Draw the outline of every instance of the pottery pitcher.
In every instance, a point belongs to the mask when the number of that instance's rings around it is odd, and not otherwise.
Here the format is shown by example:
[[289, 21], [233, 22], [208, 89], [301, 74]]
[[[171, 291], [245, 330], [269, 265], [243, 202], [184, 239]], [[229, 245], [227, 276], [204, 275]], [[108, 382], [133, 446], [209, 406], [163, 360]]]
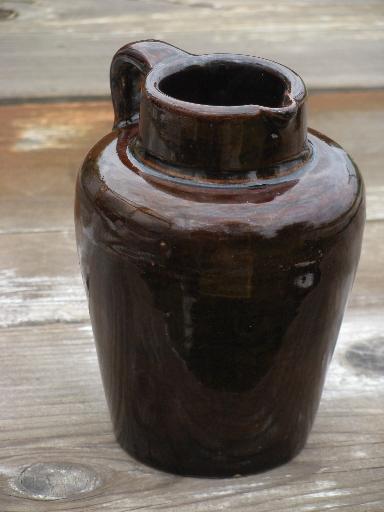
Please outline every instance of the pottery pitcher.
[[306, 127], [306, 89], [300, 77], [287, 67], [263, 58], [229, 54], [193, 55], [162, 42], [149, 40], [126, 45], [115, 54], [111, 68], [111, 87], [115, 118], [113, 130], [95, 145], [86, 157], [78, 178], [76, 196], [76, 233], [82, 273], [89, 301], [89, 309], [106, 396], [117, 440], [130, 455], [152, 466], [183, 475], [230, 476], [265, 470], [288, 461], [303, 448], [317, 410], [328, 365], [333, 352], [359, 259], [365, 214], [363, 181], [348, 153], [327, 137]]

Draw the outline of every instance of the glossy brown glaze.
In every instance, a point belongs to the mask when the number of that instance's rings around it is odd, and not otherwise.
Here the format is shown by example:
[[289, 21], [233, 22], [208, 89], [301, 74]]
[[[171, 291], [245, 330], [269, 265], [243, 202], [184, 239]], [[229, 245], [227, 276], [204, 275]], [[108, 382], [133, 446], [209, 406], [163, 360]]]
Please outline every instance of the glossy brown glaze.
[[[364, 220], [364, 188], [359, 171], [342, 148], [321, 134], [305, 128], [305, 88], [300, 78], [285, 67], [257, 58], [228, 55], [195, 57], [160, 42], [147, 41], [125, 46], [114, 57], [111, 80], [117, 127], [90, 151], [79, 174], [76, 198], [76, 227], [79, 253], [106, 395], [118, 441], [131, 454], [146, 463], [178, 474], [220, 476], [250, 473], [273, 467], [292, 458], [304, 445], [318, 406], [327, 366], [331, 358], [359, 258]], [[141, 101], [136, 88], [142, 83]]]

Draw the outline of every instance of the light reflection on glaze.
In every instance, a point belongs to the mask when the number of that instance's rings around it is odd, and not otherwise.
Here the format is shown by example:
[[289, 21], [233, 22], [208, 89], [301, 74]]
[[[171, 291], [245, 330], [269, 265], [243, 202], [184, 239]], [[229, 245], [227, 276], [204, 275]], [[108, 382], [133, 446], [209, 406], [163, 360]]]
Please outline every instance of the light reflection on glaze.
[[[261, 471], [289, 460], [304, 446], [319, 403], [328, 362], [332, 355], [359, 258], [365, 214], [364, 187], [358, 170], [341, 147], [312, 129], [307, 135], [305, 116], [305, 88], [300, 78], [288, 69], [285, 73], [287, 88], [282, 109], [248, 104], [231, 107], [193, 104], [156, 93], [156, 74], [182, 68], [189, 58], [180, 50], [161, 42], [145, 41], [123, 47], [113, 59], [112, 86], [116, 127], [121, 127], [102, 139], [88, 154], [79, 175], [76, 193], [76, 234], [81, 265], [104, 386], [117, 439], [123, 448], [143, 462], [178, 474], [224, 476]], [[143, 69], [151, 70], [143, 86], [138, 125], [138, 60]], [[258, 58], [244, 57], [247, 65], [264, 65], [272, 74], [285, 68]], [[226, 56], [223, 61], [241, 62], [241, 56]], [[207, 66], [211, 58], [192, 58]], [[228, 169], [216, 168], [221, 161]], [[157, 62], [169, 59], [157, 69]]]
[[[357, 175], [356, 170], [345, 151], [336, 146], [331, 146], [316, 136], [311, 136], [311, 141], [317, 148], [317, 161], [310, 163], [308, 171], [304, 168], [299, 179], [287, 190], [274, 196], [272, 200], [255, 204], [252, 196], [262, 196], [265, 189], [247, 191], [247, 195], [241, 203], [229, 203], [224, 199], [218, 203], [216, 196], [214, 202], [202, 202], [194, 200], [193, 196], [184, 197], [182, 193], [178, 195], [173, 187], [172, 194], [162, 189], [154, 188], [151, 183], [135, 172], [129, 172], [117, 156], [115, 135], [111, 141], [109, 135], [100, 152], [97, 163], [96, 175], [123, 204], [135, 209], [139, 209], [142, 215], [154, 216], [174, 229], [187, 230], [203, 229], [208, 225], [214, 224], [216, 229], [224, 232], [229, 231], [244, 232], [257, 230], [262, 236], [273, 237], [279, 230], [296, 223], [311, 221], [311, 227], [318, 229], [337, 219], [343, 225], [343, 213], [359, 206], [361, 182]], [[305, 203], [301, 209], [297, 204], [302, 202], [305, 193]]]

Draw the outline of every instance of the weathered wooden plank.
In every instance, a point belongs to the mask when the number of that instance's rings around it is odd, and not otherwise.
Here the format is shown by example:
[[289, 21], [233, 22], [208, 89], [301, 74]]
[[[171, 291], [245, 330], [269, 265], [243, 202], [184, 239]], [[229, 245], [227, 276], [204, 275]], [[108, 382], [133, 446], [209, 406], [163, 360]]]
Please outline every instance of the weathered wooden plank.
[[384, 500], [384, 371], [381, 339], [384, 326], [382, 310], [357, 310], [347, 315], [328, 376], [320, 410], [307, 446], [295, 460], [284, 466], [262, 474], [234, 479], [209, 480], [177, 477], [153, 470], [137, 462], [124, 453], [114, 441], [104, 400], [90, 328], [87, 323], [41, 325], [37, 330], [26, 326], [6, 328], [1, 331], [2, 370], [0, 377], [2, 412], [0, 419], [0, 500], [2, 512], [94, 510], [112, 510], [118, 512], [148, 509], [186, 512], [228, 510], [268, 512], [291, 511], [295, 512], [337, 510], [382, 512]]
[[[42, 324], [46, 322], [81, 322], [87, 320], [88, 316], [83, 287], [80, 277], [73, 231], [63, 232], [21, 233], [1, 235], [0, 256], [0, 326], [12, 326], [26, 324]], [[350, 301], [349, 307], [384, 307], [384, 275], [379, 270], [384, 260], [384, 222], [372, 222], [367, 224], [365, 232], [361, 259], [355, 284]]]
[[[174, 477], [143, 466], [126, 455], [115, 443], [103, 395], [83, 290], [77, 264], [72, 221], [73, 185], [78, 165], [89, 146], [109, 129], [111, 114], [109, 103], [10, 106], [1, 107], [0, 148], [2, 155], [0, 181], [0, 348], [2, 356], [0, 366], [0, 512], [95, 510], [175, 510], [183, 512], [230, 510], [267, 512], [345, 510], [356, 512], [382, 512], [384, 508], [384, 381], [383, 334], [384, 277], [380, 270], [384, 256], [384, 223], [374, 219], [383, 219], [381, 161], [382, 112], [384, 108], [384, 93], [318, 94], [311, 101], [312, 125], [328, 133], [353, 153], [362, 168], [368, 188], [369, 221], [366, 229], [361, 262], [349, 308], [328, 377], [319, 413], [306, 449], [290, 464], [264, 474], [236, 479], [209, 480]], [[365, 127], [366, 138], [361, 137], [361, 126]], [[372, 210], [372, 193], [377, 200]]]
[[2, 235], [0, 249], [0, 325], [41, 324], [45, 322], [67, 322], [82, 321], [88, 318], [83, 287], [81, 281], [78, 266], [73, 232], [44, 232], [22, 234]]
[[378, 305], [384, 304], [384, 274], [381, 270], [382, 264], [384, 260], [384, 222], [371, 222], [366, 224], [363, 241], [363, 245], [360, 262], [357, 273], [349, 304], [350, 307], [358, 307]]
[[[76, 173], [88, 149], [111, 128], [112, 114], [110, 102], [72, 102], [56, 104], [37, 104], [0, 106], [0, 155], [0, 233], [10, 233], [31, 231], [36, 232], [48, 230], [67, 230], [73, 228], [73, 196]], [[367, 188], [368, 220], [384, 219], [384, 176], [382, 169], [384, 154], [382, 143], [382, 135], [384, 128], [384, 91], [350, 93], [325, 93], [311, 95], [309, 101], [309, 124], [332, 137], [346, 148], [351, 153], [363, 172]]]
[[318, 93], [309, 95], [309, 125], [334, 139], [350, 153], [359, 166], [364, 176], [369, 191], [373, 193], [375, 188], [384, 186], [383, 162], [384, 150], [382, 143], [382, 134], [384, 130], [384, 90], [382, 91], [368, 91], [336, 93]]
[[382, 56], [384, 35], [383, 26], [384, 5], [380, 0], [299, 1], [283, 0], [267, 3], [262, 0], [167, 0], [155, 1], [115, 0], [107, 2], [90, 0], [75, 2], [41, 0], [37, 2], [6, 2], [4, 8], [13, 8], [18, 12], [18, 16], [1, 22], [0, 42], [2, 49], [0, 60], [0, 93], [2, 98], [108, 94], [108, 70], [111, 58], [116, 49], [131, 40], [150, 38], [164, 39], [194, 53], [221, 52], [233, 52], [255, 54], [279, 61], [298, 71], [310, 87], [380, 87], [384, 85], [384, 73]]
[[74, 187], [77, 171], [86, 153], [99, 138], [110, 130], [112, 115], [110, 102], [95, 103], [66, 103], [51, 105], [28, 105], [0, 107], [0, 116], [2, 120], [0, 127], [0, 147], [1, 151], [0, 172], [1, 187], [0, 192], [0, 232], [12, 232], [73, 229], [73, 201]]

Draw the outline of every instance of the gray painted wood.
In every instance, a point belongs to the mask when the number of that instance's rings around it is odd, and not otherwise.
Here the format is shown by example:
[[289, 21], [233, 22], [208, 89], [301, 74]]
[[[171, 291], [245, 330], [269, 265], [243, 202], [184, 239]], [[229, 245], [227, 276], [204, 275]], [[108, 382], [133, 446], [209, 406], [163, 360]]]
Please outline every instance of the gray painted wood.
[[149, 468], [137, 462], [123, 452], [114, 441], [104, 398], [89, 323], [42, 323], [33, 327], [27, 325], [3, 328], [0, 343], [2, 362], [0, 381], [2, 392], [2, 413], [0, 419], [0, 502], [2, 512], [94, 510], [112, 510], [116, 512], [143, 510], [163, 510], [186, 512], [226, 510], [268, 512], [299, 512], [337, 510], [382, 512], [384, 500], [384, 374], [378, 362], [382, 356], [379, 342], [384, 328], [382, 309], [351, 309], [345, 319], [335, 355], [329, 372], [321, 405], [309, 442], [301, 454], [291, 463], [263, 474], [233, 479], [200, 479], [176, 477]]
[[307, 445], [301, 454], [289, 464], [262, 474], [240, 478], [215, 480], [177, 477], [146, 467], [125, 454], [115, 442], [105, 401], [75, 250], [72, 211], [74, 181], [79, 164], [88, 148], [110, 128], [112, 115], [109, 102], [20, 105], [0, 107], [0, 302], [0, 512], [105, 511], [124, 512], [142, 510], [193, 512], [239, 511], [244, 512], [384, 512], [384, 275], [381, 269], [384, 258], [383, 153], [381, 143], [384, 103], [383, 92], [349, 94], [319, 94], [311, 99], [311, 124], [345, 145], [361, 166], [368, 186], [368, 220], [358, 275], [326, 382], [320, 409]]
[[97, 473], [91, 468], [77, 463], [46, 462], [44, 463], [35, 463], [28, 466], [21, 471], [17, 478], [13, 480], [11, 485], [13, 489], [28, 499], [33, 498], [43, 500], [73, 499], [84, 494], [89, 494], [102, 484], [101, 479]]
[[[89, 318], [79, 271], [73, 230], [68, 232], [18, 233], [0, 235], [0, 328], [22, 325], [38, 326], [45, 323], [56, 322], [85, 322]], [[356, 308], [369, 307], [381, 307], [384, 303], [384, 274], [380, 270], [384, 257], [384, 222], [369, 222], [366, 227], [361, 260], [353, 292], [350, 299], [350, 307]]]
[[[0, 166], [1, 177], [0, 198], [0, 233], [13, 233], [69, 230], [73, 229], [73, 215], [72, 208], [75, 176], [87, 151], [99, 139], [111, 129], [113, 115], [110, 101], [97, 102], [71, 102], [52, 104], [35, 104], [0, 106], [0, 149], [1, 153]], [[382, 135], [384, 131], [384, 91], [368, 92], [311, 94], [309, 100], [309, 125], [333, 138], [350, 152], [362, 171], [367, 189], [368, 220], [384, 220], [384, 196]]]
[[109, 91], [108, 76], [111, 57], [118, 48], [129, 41], [147, 38], [164, 39], [189, 51], [197, 53], [218, 52], [236, 52], [260, 55], [283, 63], [298, 71], [311, 88], [383, 87], [384, 83], [384, 3], [380, 0], [323, 0], [315, 2], [308, 0], [279, 0], [271, 3], [260, 0], [113, 0], [83, 0], [79, 2], [16, 0], [11, 2], [2, 2], [1, 7], [15, 9], [19, 15], [11, 19], [0, 21], [0, 98], [108, 95]]

